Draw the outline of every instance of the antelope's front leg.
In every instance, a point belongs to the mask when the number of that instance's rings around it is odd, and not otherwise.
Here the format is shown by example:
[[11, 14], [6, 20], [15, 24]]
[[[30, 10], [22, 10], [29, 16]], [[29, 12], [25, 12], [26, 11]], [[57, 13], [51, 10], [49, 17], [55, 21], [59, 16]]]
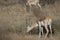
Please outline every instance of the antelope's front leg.
[[39, 20], [38, 24], [39, 30], [39, 39], [41, 36], [41, 31], [42, 33], [41, 28], [41, 22]]
[[42, 8], [40, 4], [38, 2], [38, 7], [39, 5], [40, 10], [42, 10]]
[[47, 32], [45, 36], [44, 40], [46, 39], [49, 32], [48, 27], [49, 26], [45, 25], [45, 28]]
[[50, 24], [49, 26], [51, 34], [52, 37], [52, 29]]
[[43, 33], [43, 27], [39, 27], [39, 38], [42, 37]]
[[41, 38], [41, 30], [39, 28], [39, 38]]

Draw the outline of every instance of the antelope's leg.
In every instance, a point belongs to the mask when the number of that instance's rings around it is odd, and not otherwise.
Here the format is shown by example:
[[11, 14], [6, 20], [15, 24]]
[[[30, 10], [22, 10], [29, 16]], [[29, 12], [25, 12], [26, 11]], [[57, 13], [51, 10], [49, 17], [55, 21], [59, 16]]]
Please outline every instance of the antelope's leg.
[[41, 36], [41, 31], [42, 33], [41, 28], [41, 24], [42, 23], [38, 22], [39, 32], [39, 39]]
[[43, 27], [41, 27], [42, 36], [41, 34], [42, 37], [43, 35]]
[[38, 5], [40, 9], [42, 9], [40, 4], [38, 2], [37, 6]]
[[52, 29], [50, 24], [49, 26], [51, 34], [52, 37]]
[[42, 35], [41, 36], [42, 29], [41, 31], [41, 26], [39, 26], [39, 39]]
[[46, 24], [45, 28], [47, 32], [44, 39], [46, 39], [49, 32], [48, 27]]
[[[39, 28], [39, 37], [42, 37], [43, 33], [43, 27]], [[41, 34], [42, 32], [42, 36]]]

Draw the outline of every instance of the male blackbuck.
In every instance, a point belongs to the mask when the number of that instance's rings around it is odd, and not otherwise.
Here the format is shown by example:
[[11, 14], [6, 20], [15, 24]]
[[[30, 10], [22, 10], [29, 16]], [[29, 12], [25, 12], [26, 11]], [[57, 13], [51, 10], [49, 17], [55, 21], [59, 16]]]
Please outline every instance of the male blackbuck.
[[41, 8], [41, 5], [39, 4], [39, 0], [27, 0], [26, 6], [27, 5], [29, 5], [29, 7], [33, 6], [31, 5], [38, 6]]
[[[52, 19], [49, 16], [45, 16], [39, 19], [38, 22], [35, 22], [34, 24], [31, 25], [31, 27], [30, 26], [27, 27], [27, 32], [31, 31], [32, 29], [36, 27], [39, 27], [39, 37], [41, 37], [41, 31], [43, 35], [43, 27], [45, 28], [46, 31], [45, 38], [45, 40], [49, 32], [49, 29], [50, 29], [50, 31], [52, 36], [52, 28], [51, 29]], [[48, 29], [49, 26], [49, 29]], [[42, 27], [42, 26], [44, 26]]]

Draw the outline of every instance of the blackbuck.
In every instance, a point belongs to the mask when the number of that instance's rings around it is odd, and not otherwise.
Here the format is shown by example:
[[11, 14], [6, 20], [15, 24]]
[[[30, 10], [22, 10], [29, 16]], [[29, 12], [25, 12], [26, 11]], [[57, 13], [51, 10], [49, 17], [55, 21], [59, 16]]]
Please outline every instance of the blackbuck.
[[[52, 18], [49, 17], [49, 16], [47, 16], [46, 17], [44, 16], [43, 18], [40, 18], [38, 21], [39, 21], [34, 23], [34, 24], [32, 24], [32, 25], [27, 27], [27, 32], [30, 32], [33, 28], [35, 28], [35, 27], [39, 27], [39, 37], [41, 37], [41, 31], [43, 35], [43, 27], [45, 28], [46, 31], [46, 34], [45, 34], [45, 40], [48, 35], [49, 32], [49, 29], [50, 29], [51, 35], [52, 35], [52, 28], [51, 28], [51, 24], [52, 24]], [[49, 26], [49, 29], [48, 29]], [[42, 26], [44, 26], [42, 27]]]

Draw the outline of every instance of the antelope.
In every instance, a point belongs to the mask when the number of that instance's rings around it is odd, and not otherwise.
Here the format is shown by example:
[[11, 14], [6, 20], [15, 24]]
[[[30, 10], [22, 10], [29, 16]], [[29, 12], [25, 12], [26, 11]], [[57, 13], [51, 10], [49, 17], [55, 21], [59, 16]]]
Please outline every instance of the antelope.
[[42, 20], [41, 18], [38, 23], [39, 23], [39, 29], [42, 29], [42, 34], [43, 32], [43, 28], [40, 26], [44, 26], [47, 32], [45, 36], [45, 40], [49, 32], [48, 26], [49, 24], [50, 31], [52, 36], [52, 27], [51, 29], [52, 20], [48, 15], [46, 18], [45, 16]]
[[41, 37], [40, 33], [41, 35], [41, 31], [43, 35], [43, 27], [41, 26], [44, 26], [46, 30], [46, 33], [44, 39], [46, 39], [49, 32], [48, 26], [49, 24], [50, 31], [52, 36], [52, 30], [51, 26], [52, 22], [52, 17], [51, 19], [48, 15], [47, 17], [40, 18], [38, 21], [38, 24], [36, 21], [35, 23], [30, 26], [32, 27], [28, 26], [27, 28], [27, 32], [31, 31], [33, 28], [38, 27], [39, 27], [39, 37]]
[[30, 8], [32, 5], [39, 6], [41, 9], [41, 5], [39, 4], [39, 0], [27, 0], [26, 6], [27, 5], [29, 5]]

